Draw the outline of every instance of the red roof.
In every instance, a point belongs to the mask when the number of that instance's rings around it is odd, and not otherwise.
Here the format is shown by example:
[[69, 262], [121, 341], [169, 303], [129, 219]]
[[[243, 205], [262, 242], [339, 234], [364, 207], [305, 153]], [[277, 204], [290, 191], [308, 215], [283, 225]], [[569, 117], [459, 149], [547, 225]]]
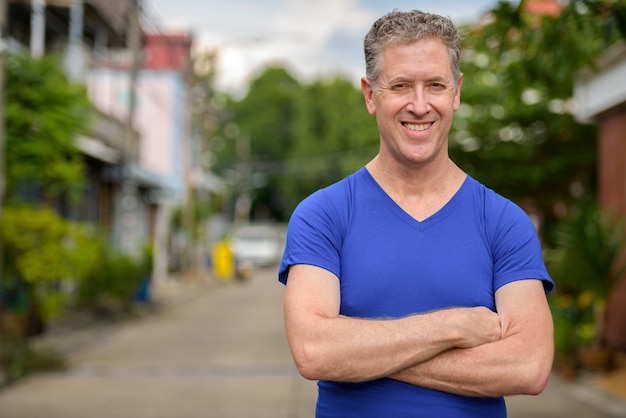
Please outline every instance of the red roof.
[[186, 72], [190, 63], [190, 51], [192, 39], [190, 35], [186, 33], [172, 34], [152, 34], [144, 33], [144, 57], [143, 68], [155, 70], [170, 70]]
[[560, 15], [561, 11], [561, 6], [557, 0], [527, 0], [524, 5], [524, 10], [530, 14], [539, 15], [543, 15], [556, 16]]

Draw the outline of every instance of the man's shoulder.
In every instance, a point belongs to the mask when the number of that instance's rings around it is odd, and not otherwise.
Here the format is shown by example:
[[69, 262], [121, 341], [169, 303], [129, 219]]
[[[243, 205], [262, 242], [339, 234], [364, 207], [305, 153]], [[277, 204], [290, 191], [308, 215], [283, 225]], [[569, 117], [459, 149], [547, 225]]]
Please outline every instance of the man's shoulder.
[[367, 180], [367, 171], [363, 168], [343, 178], [332, 184], [318, 190], [310, 195], [301, 202], [300, 206], [314, 206], [332, 204], [342, 205], [349, 202], [353, 195], [354, 189]]
[[486, 227], [492, 234], [504, 231], [516, 231], [525, 233], [536, 233], [535, 227], [529, 216], [519, 204], [477, 181], [472, 178], [472, 187], [474, 196], [477, 196], [476, 200], [480, 218]]
[[468, 175], [467, 182], [467, 186], [473, 196], [479, 200], [484, 205], [486, 210], [502, 210], [517, 206], [512, 200], [499, 193], [482, 183]]

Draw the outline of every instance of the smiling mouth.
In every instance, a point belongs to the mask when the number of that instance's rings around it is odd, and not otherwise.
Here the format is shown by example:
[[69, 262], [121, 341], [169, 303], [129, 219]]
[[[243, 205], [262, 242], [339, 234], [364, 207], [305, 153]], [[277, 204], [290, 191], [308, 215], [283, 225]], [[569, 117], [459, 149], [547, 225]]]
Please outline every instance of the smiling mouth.
[[422, 123], [418, 124], [410, 123], [402, 123], [403, 126], [412, 131], [422, 131], [426, 130], [432, 126], [432, 123]]

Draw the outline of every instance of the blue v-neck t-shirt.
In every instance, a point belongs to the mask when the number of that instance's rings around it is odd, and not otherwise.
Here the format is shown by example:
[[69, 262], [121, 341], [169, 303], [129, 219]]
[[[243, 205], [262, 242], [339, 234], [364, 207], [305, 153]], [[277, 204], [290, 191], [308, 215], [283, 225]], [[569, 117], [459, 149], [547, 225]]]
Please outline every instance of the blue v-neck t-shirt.
[[[341, 297], [340, 314], [360, 318], [394, 318], [446, 308], [484, 306], [495, 311], [495, 292], [500, 287], [517, 280], [537, 279], [542, 281], [546, 292], [552, 290], [553, 284], [543, 261], [540, 243], [534, 226], [526, 214], [516, 205], [468, 176], [460, 188], [444, 207], [423, 221], [418, 221], [407, 213], [388, 196], [366, 169], [362, 168], [350, 176], [309, 196], [298, 205], [289, 222], [286, 247], [279, 270], [279, 281], [286, 283], [290, 265], [301, 264], [318, 266], [331, 272], [339, 278]], [[474, 417], [506, 417], [506, 410], [503, 398], [477, 398], [460, 396], [427, 389], [388, 379], [379, 379], [363, 383], [319, 382], [317, 417], [431, 417], [435, 416]]]

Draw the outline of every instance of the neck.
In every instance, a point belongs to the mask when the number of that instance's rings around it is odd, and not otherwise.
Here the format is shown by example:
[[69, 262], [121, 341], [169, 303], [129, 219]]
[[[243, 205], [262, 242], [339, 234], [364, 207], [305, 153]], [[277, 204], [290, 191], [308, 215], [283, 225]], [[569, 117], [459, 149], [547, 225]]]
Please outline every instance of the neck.
[[422, 167], [418, 169], [395, 169], [384, 164], [381, 158], [377, 156], [366, 167], [372, 176], [389, 197], [393, 200], [407, 213], [419, 221], [426, 219], [442, 208], [461, 187], [466, 177], [465, 173], [448, 158], [445, 163], [435, 167]]
[[447, 158], [439, 163], [413, 167], [401, 166], [389, 164], [378, 154], [366, 167], [370, 173], [376, 180], [388, 193], [393, 195], [397, 193], [406, 196], [422, 196], [434, 193], [439, 193], [452, 187], [456, 190], [465, 177], [465, 173], [451, 160]]

